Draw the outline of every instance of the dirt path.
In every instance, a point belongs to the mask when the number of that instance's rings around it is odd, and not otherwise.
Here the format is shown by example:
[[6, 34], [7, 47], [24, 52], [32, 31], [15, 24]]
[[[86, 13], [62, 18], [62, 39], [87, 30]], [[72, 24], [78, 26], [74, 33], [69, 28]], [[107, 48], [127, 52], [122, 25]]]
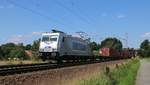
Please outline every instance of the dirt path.
[[141, 64], [140, 68], [138, 72], [136, 83], [136, 85], [150, 85], [150, 62], [149, 62], [145, 60], [141, 60]]

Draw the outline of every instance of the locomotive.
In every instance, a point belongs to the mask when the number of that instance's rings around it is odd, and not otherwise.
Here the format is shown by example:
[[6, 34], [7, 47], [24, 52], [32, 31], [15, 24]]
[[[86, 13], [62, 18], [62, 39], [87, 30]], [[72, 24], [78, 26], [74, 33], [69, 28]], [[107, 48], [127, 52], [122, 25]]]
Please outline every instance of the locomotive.
[[88, 42], [87, 41], [82, 39], [83, 38], [73, 36], [71, 35], [67, 35], [66, 33], [59, 31], [55, 30], [51, 30], [53, 31], [49, 33], [42, 33], [42, 37], [40, 42], [39, 51], [40, 57], [43, 61], [48, 60], [55, 60], [59, 61], [64, 60], [80, 60], [78, 59], [84, 60], [89, 59], [94, 56], [93, 55], [90, 47]]
[[88, 60], [93, 61], [91, 60], [96, 60], [96, 58], [99, 58], [100, 60], [107, 59], [121, 59], [135, 57], [135, 51], [130, 49], [125, 49], [119, 50], [108, 48], [103, 48], [99, 49], [99, 52], [100, 56], [94, 56], [88, 41], [80, 37], [69, 35], [61, 31], [56, 30], [52, 30], [52, 32], [50, 32], [42, 33], [42, 37], [40, 42], [39, 51], [40, 57], [43, 61], [50, 60], [56, 60], [58, 62], [62, 62], [62, 60], [82, 60], [86, 61]]

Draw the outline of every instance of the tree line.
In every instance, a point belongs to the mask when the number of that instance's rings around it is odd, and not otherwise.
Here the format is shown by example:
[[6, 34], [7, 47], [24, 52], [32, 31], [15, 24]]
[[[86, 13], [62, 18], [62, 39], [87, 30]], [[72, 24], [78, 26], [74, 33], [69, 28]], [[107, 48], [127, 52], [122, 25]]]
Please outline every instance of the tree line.
[[28, 50], [34, 51], [33, 52], [33, 54], [37, 54], [39, 46], [39, 41], [41, 40], [35, 40], [33, 43], [33, 44], [22, 45], [24, 44], [22, 43], [17, 44], [11, 43], [2, 44], [0, 47], [0, 60], [6, 60], [14, 58], [16, 58], [24, 60], [30, 59], [30, 58], [25, 51]]
[[[40, 39], [38, 40], [36, 40], [32, 42], [34, 43], [25, 45], [22, 43], [17, 44], [11, 43], [2, 44], [0, 47], [0, 60], [6, 60], [10, 58], [17, 58], [25, 60], [26, 59], [30, 59], [30, 57], [26, 54], [26, 50], [28, 50], [32, 51], [33, 57], [38, 58], [38, 52]], [[110, 37], [105, 39], [100, 43], [94, 42], [95, 41], [91, 42], [90, 43], [90, 44], [92, 51], [96, 51], [98, 55], [99, 52], [98, 52], [100, 48], [105, 47], [106, 47], [119, 50], [123, 49], [123, 45], [121, 41], [119, 39]], [[150, 55], [150, 41], [148, 40], [144, 40], [141, 44], [139, 49], [137, 50], [137, 54], [140, 56], [145, 57], [149, 57]]]

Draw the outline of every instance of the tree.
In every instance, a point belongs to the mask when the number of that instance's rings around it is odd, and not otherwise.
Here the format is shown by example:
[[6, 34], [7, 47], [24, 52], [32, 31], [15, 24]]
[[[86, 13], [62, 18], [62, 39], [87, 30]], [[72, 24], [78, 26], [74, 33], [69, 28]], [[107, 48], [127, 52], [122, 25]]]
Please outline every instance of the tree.
[[3, 52], [0, 46], [0, 59], [4, 58], [3, 57]]
[[141, 43], [140, 48], [140, 50], [138, 52], [139, 55], [143, 57], [149, 57], [150, 55], [150, 44], [149, 40], [145, 40]]
[[32, 49], [34, 51], [38, 51], [40, 42], [40, 39], [36, 40], [33, 42]]
[[140, 47], [141, 49], [148, 50], [150, 49], [150, 44], [149, 40], [145, 40], [141, 43]]
[[100, 45], [93, 41], [93, 42], [90, 43], [91, 49], [94, 50], [99, 50], [100, 46]]
[[24, 49], [25, 48], [23, 44], [24, 43], [19, 43], [16, 45], [20, 48]]
[[29, 58], [26, 53], [25, 50], [32, 50], [34, 52], [34, 56], [38, 56], [38, 51], [39, 47], [40, 39], [39, 40], [35, 40], [32, 45], [30, 44], [29, 44], [25, 46], [24, 47], [23, 43], [16, 44], [12, 43], [7, 43], [0, 46], [0, 59], [7, 59], [11, 57], [12, 58], [13, 58], [28, 59], [29, 59]]
[[27, 44], [25, 47], [25, 50], [31, 50], [32, 47], [31, 44]]
[[12, 58], [16, 58], [27, 59], [28, 57], [25, 52], [24, 48], [23, 43], [19, 44], [9, 43], [5, 44], [4, 43], [1, 47], [0, 52], [2, 51], [2, 53], [1, 52], [0, 54], [2, 54], [2, 60], [3, 59], [7, 59], [11, 57]]
[[10, 54], [8, 55], [12, 58], [16, 58], [23, 59], [28, 59], [28, 58], [24, 50], [22, 49], [17, 49], [15, 50], [11, 50]]
[[123, 46], [121, 41], [119, 39], [115, 38], [106, 38], [106, 39], [102, 41], [100, 47], [103, 48], [101, 47], [106, 47], [114, 49], [120, 49], [118, 50], [122, 49]]
[[8, 44], [3, 44], [1, 47], [2, 52], [3, 50], [3, 57], [4, 59], [8, 59], [10, 51], [15, 49], [16, 45], [13, 43], [6, 43]]

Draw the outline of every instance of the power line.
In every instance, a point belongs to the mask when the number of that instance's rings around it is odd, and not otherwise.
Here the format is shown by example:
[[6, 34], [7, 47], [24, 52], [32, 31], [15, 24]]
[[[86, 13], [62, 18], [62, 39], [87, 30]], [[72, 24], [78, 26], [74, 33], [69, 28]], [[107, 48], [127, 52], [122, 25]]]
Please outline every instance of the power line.
[[[52, 20], [52, 18], [46, 15], [36, 11], [32, 9], [26, 7], [19, 4], [14, 1], [10, 0], [8, 0], [6, 1], [14, 5], [15, 6], [23, 9], [31, 12], [32, 13], [40, 16], [43, 17], [48, 20]], [[59, 22], [55, 20], [54, 20], [52, 21]], [[64, 25], [66, 24], [62, 23], [60, 23]]]
[[[43, 6], [39, 4], [41, 3], [37, 3], [37, 2], [33, 0], [32, 3], [34, 3], [36, 7], [41, 7]], [[74, 23], [72, 21], [72, 23], [68, 21], [67, 20], [66, 24], [70, 24], [70, 25]], [[86, 28], [82, 25], [79, 25], [78, 28], [80, 26], [80, 28]], [[48, 10], [46, 11], [52, 11], [50, 10], [46, 9]], [[55, 1], [54, 3], [56, 4]], [[58, 4], [57, 3], [57, 5], [58, 5]], [[61, 18], [62, 18], [62, 17], [61, 16]], [[65, 20], [65, 19], [64, 18], [64, 20]]]
[[83, 22], [87, 24], [92, 24], [90, 23], [85, 19], [78, 14], [74, 12], [69, 8], [61, 3], [57, 0], [54, 0], [56, 4], [62, 7], [72, 14], [76, 17], [83, 21]]
[[84, 13], [83, 10], [80, 9], [75, 3], [71, 1], [72, 7], [73, 5], [75, 9], [79, 11], [80, 15], [86, 17], [88, 17], [89, 18], [83, 18], [85, 19], [89, 22], [87, 23], [93, 23], [91, 18], [90, 20], [89, 17], [89, 16], [86, 16], [88, 15]]
[[[32, 0], [34, 1], [30, 0], [33, 2], [31, 3], [34, 3], [36, 7], [41, 7], [43, 6], [39, 4], [41, 3], [37, 3], [37, 1]], [[70, 22], [66, 22], [66, 24], [71, 24], [69, 25], [73, 24]], [[46, 11], [52, 11], [50, 10], [46, 9], [48, 10]], [[62, 18], [62, 17], [61, 16], [61, 18]], [[65, 20], [65, 19], [64, 18], [64, 20]]]

